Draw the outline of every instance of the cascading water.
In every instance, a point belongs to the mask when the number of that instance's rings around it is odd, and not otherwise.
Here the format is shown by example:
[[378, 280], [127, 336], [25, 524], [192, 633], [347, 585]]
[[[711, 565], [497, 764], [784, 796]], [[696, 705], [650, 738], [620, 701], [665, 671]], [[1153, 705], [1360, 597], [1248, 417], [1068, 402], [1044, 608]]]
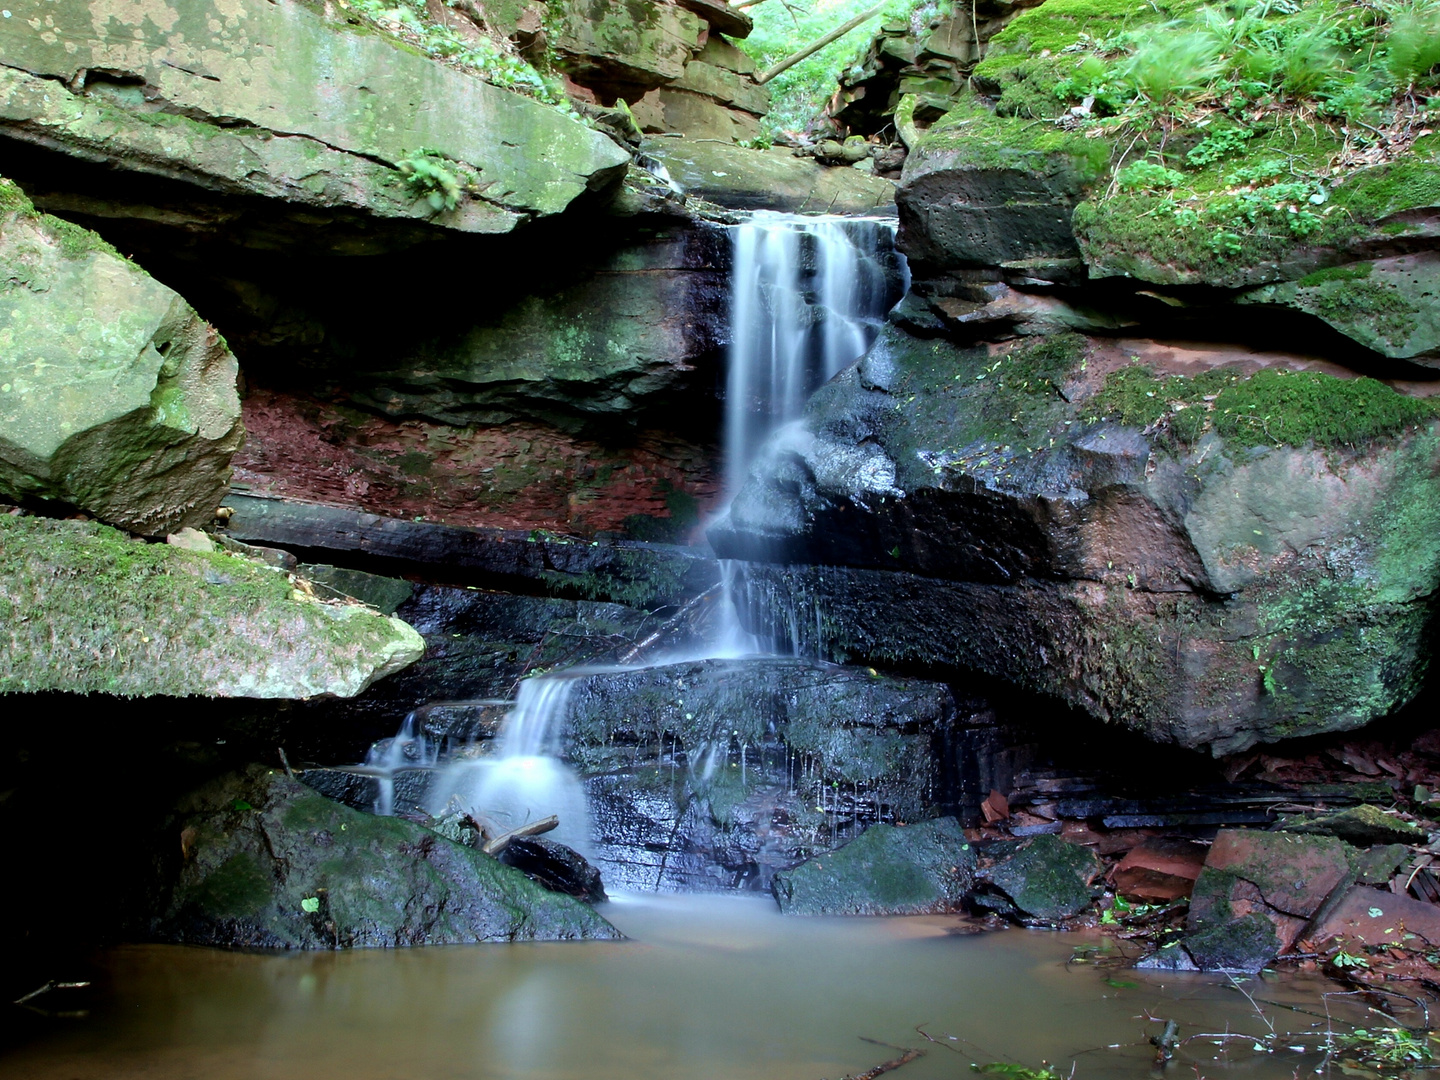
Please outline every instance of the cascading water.
[[[724, 448], [727, 503], [736, 494], [763, 443], [781, 428], [800, 419], [807, 399], [815, 389], [864, 354], [878, 333], [888, 311], [908, 286], [908, 270], [893, 244], [893, 223], [880, 219], [759, 213], [732, 229], [731, 338], [727, 367]], [[560, 760], [567, 705], [579, 670], [523, 680], [491, 753], [452, 762], [437, 771], [425, 801], [429, 813], [439, 816], [458, 805], [504, 832], [554, 813], [561, 823], [551, 837], [584, 852], [590, 849], [588, 806], [579, 778]], [[413, 766], [417, 753], [433, 763], [433, 749], [419, 733], [411, 715], [398, 737], [366, 761], [382, 777], [377, 812], [393, 812], [393, 788], [386, 771]], [[736, 567], [721, 564], [725, 595], [718, 631], [704, 649], [683, 659], [733, 657], [763, 652], [758, 641], [740, 628], [731, 592]], [[684, 748], [691, 784], [705, 788], [732, 752], [728, 739]], [[742, 775], [748, 764], [744, 745], [739, 750]]]
[[731, 274], [731, 345], [728, 353], [724, 445], [727, 498], [733, 498], [763, 442], [778, 428], [799, 418], [811, 393], [867, 351], [897, 296], [893, 283], [898, 275], [902, 293], [908, 285], [908, 271], [893, 247], [893, 223], [882, 219], [791, 215], [761, 212], [733, 230], [733, 262]]
[[561, 823], [549, 837], [583, 852], [589, 850], [589, 817], [584, 791], [576, 774], [561, 761], [561, 740], [567, 704], [576, 676], [584, 672], [577, 669], [559, 675], [523, 680], [519, 685], [516, 704], [507, 716], [493, 753], [476, 759], [459, 761], [444, 768], [431, 786], [425, 809], [439, 817], [455, 799], [474, 816], [488, 818], [503, 832], [553, 814]]

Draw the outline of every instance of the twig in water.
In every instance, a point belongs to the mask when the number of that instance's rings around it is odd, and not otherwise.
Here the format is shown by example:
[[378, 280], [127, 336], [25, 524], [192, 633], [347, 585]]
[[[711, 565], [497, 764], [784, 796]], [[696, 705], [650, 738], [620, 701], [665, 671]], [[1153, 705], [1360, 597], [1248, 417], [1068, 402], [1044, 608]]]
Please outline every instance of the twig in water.
[[77, 989], [90, 987], [89, 981], [65, 982], [59, 982], [51, 980], [34, 990], [17, 999], [13, 1003], [17, 1005], [22, 1005], [55, 989]]
[[1266, 1026], [1272, 1036], [1275, 1034], [1274, 1026], [1252, 996], [1243, 987], [1233, 975], [1228, 975], [1229, 979], [1235, 989], [1242, 993], [1250, 1003], [1259, 1017]]
[[719, 593], [724, 586], [716, 584], [684, 604], [674, 616], [619, 658], [618, 663], [623, 664], [628, 663], [667, 632], [679, 624], [682, 619], [698, 605], [711, 599]]
[[280, 761], [288, 778], [295, 779], [295, 774], [289, 762], [285, 751], [282, 746], [277, 748]]
[[858, 1074], [848, 1075], [841, 1080], [874, 1080], [878, 1077], [901, 1067], [923, 1056], [924, 1052], [920, 1050], [911, 1048], [904, 1051], [899, 1057], [889, 1060]]

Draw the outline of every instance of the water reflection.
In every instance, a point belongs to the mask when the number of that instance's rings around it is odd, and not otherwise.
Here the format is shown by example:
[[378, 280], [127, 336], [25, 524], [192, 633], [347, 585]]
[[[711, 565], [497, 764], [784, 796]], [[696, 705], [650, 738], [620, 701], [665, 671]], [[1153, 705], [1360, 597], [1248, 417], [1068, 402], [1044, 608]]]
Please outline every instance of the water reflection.
[[[955, 918], [820, 920], [784, 919], [765, 899], [692, 896], [620, 900], [604, 910], [632, 939], [621, 943], [499, 945], [311, 955], [247, 955], [181, 947], [123, 947], [102, 954], [105, 989], [89, 1019], [49, 1030], [0, 1059], [0, 1077], [71, 1080], [76, 1077], [145, 1078], [424, 1080], [487, 1078], [586, 1080], [814, 1080], [858, 1072], [893, 1054], [860, 1038], [927, 1049], [897, 1080], [935, 1080], [968, 1075], [969, 1062], [1009, 1058], [1035, 1067], [1044, 1059], [1082, 1079], [1144, 1075], [1153, 1052], [1144, 1039], [1159, 1029], [1144, 1016], [1175, 1017], [1184, 1031], [1245, 1031], [1260, 1024], [1248, 1003], [1218, 976], [1125, 974], [1108, 986], [1104, 970], [1065, 965], [1074, 947], [1095, 939], [1020, 931], [957, 937]], [[1315, 1068], [1315, 1055], [1268, 1055], [1192, 1042], [1186, 1049], [1208, 1076], [1283, 1077]], [[1263, 987], [1265, 999], [1314, 998], [1317, 985], [1294, 981]], [[1312, 1018], [1272, 1008], [1271, 1022], [1304, 1031]], [[914, 1031], [917, 1023], [948, 1046], [927, 1043]]]

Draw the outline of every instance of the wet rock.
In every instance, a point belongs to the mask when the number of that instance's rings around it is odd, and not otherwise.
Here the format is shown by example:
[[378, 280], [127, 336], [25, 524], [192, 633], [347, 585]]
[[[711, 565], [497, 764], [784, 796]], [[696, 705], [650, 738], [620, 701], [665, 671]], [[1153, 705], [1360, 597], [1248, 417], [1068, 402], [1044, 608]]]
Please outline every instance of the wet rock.
[[[1140, 339], [1109, 343], [1067, 333], [993, 349], [908, 334], [891, 325], [864, 359], [816, 392], [800, 425], [773, 437], [723, 521], [708, 532], [720, 556], [745, 561], [744, 621], [761, 636], [788, 637], [792, 611], [816, 613], [793, 620], [807, 650], [836, 660], [961, 665], [1048, 694], [1161, 741], [1226, 753], [1267, 741], [1359, 726], [1407, 702], [1418, 692], [1428, 656], [1425, 634], [1440, 571], [1440, 503], [1435, 497], [1440, 431], [1427, 404], [1372, 381], [1339, 378], [1322, 364], [1219, 347], [1177, 350]], [[1286, 409], [1293, 433], [1266, 439], [1238, 419], [1254, 409]], [[1145, 402], [1192, 394], [1196, 407], [1149, 406], [1143, 417], [1115, 404], [1121, 386]], [[1394, 423], [1337, 441], [1332, 433], [1384, 410]], [[1217, 412], [1190, 380], [1215, 379]], [[1313, 403], [1305, 409], [1271, 403], [1298, 395]]]
[[[113, 10], [100, 3], [76, 3], [52, 14], [53, 26], [41, 35], [21, 19], [0, 22], [0, 48], [10, 65], [0, 70], [0, 135], [86, 160], [103, 162], [123, 172], [158, 174], [222, 195], [258, 197], [311, 211], [343, 211], [435, 229], [485, 233], [507, 232], [529, 217], [557, 214], [585, 191], [620, 179], [629, 157], [609, 139], [556, 109], [482, 81], [373, 31], [328, 18], [306, 4], [261, 5], [236, 16], [224, 2], [162, 3], [142, 9]], [[437, 155], [458, 187], [454, 207], [437, 209], [399, 167], [422, 148]], [[693, 15], [656, 6], [656, 12], [672, 11], [693, 38], [701, 24]], [[146, 44], [145, 25], [167, 26], [163, 43]]]
[[[1336, 889], [1347, 887], [1354, 879], [1348, 846], [1332, 837], [1227, 829], [1219, 832], [1194, 887], [1187, 924], [1186, 946], [1201, 966], [1256, 970], [1293, 942]], [[1265, 922], [1269, 932], [1262, 932], [1257, 920]]]
[[787, 149], [753, 150], [700, 139], [651, 139], [643, 145], [645, 156], [665, 167], [670, 177], [689, 194], [728, 208], [743, 210], [766, 209], [789, 212], [819, 212], [849, 214], [883, 213], [894, 203], [894, 183], [881, 178], [869, 177], [848, 168], [828, 169], [811, 158], [796, 157]]
[[1341, 901], [1318, 926], [1311, 937], [1319, 948], [1338, 939], [1353, 946], [1376, 947], [1387, 945], [1404, 945], [1409, 935], [1413, 934], [1432, 945], [1440, 944], [1440, 906], [1357, 884], [1349, 890]]
[[1355, 871], [1357, 884], [1380, 886], [1388, 885], [1394, 875], [1411, 855], [1411, 848], [1398, 844], [1392, 844], [1355, 852], [1351, 857], [1351, 864]]
[[1139, 970], [1174, 971], [1196, 971], [1200, 970], [1195, 961], [1179, 943], [1171, 943], [1140, 959], [1134, 966]]
[[1127, 899], [1144, 903], [1167, 903], [1189, 896], [1204, 864], [1207, 852], [1203, 845], [1186, 839], [1157, 837], [1145, 841], [1132, 850], [1116, 865], [1112, 878], [1117, 894]]
[[1008, 899], [1020, 915], [1042, 921], [1052, 921], [1076, 915], [1089, 906], [1093, 899], [1090, 884], [1102, 868], [1100, 861], [1089, 849], [1051, 835], [1039, 835], [1022, 843], [1013, 851], [980, 876]]
[[[360, 554], [384, 561], [384, 567], [397, 574], [413, 568], [444, 567], [448, 575], [460, 574], [493, 587], [530, 591], [538, 587], [595, 600], [610, 600], [635, 608], [654, 608], [683, 602], [707, 591], [719, 581], [719, 567], [712, 555], [704, 550], [670, 545], [608, 540], [588, 542], [527, 531], [469, 528], [390, 517], [304, 502], [233, 495], [227, 501], [235, 510], [226, 527], [227, 534], [241, 541]], [[528, 605], [528, 596], [492, 601], [497, 605]], [[505, 614], [528, 626], [534, 619], [509, 610]], [[483, 621], [497, 627], [494, 616]], [[447, 693], [443, 696], [483, 696]], [[496, 639], [506, 635], [497, 628]], [[575, 607], [562, 607], [573, 615]]]
[[313, 584], [323, 586], [338, 595], [350, 597], [377, 609], [384, 614], [391, 615], [413, 594], [413, 586], [407, 581], [325, 564], [303, 564], [297, 568]]
[[1281, 947], [1274, 923], [1264, 915], [1253, 912], [1212, 925], [1188, 935], [1184, 940], [1184, 946], [1201, 970], [1252, 973], [1260, 971], [1275, 959]]
[[569, 847], [541, 837], [511, 839], [501, 854], [501, 861], [519, 870], [532, 880], [549, 890], [570, 895], [586, 903], [598, 903], [607, 899], [599, 870], [587, 861], [580, 853]]
[[783, 913], [800, 915], [861, 915], [938, 913], [957, 910], [974, 883], [976, 856], [955, 818], [942, 818], [903, 827], [875, 824], [846, 845], [774, 876], [774, 892]]
[[1333, 836], [1360, 847], [1389, 844], [1424, 844], [1429, 840], [1426, 831], [1371, 804], [1360, 805], [1300, 822], [1285, 822], [1284, 829], [1292, 833]]
[[[360, 811], [374, 813], [381, 795], [382, 777], [373, 769], [358, 766], [353, 768], [337, 767], [299, 769], [294, 778], [328, 798]], [[431, 770], [419, 768], [411, 769], [400, 768], [384, 779], [391, 785], [390, 803], [397, 811], [410, 812], [424, 804], [432, 774]], [[458, 841], [456, 837], [445, 834], [450, 839]]]
[[425, 944], [619, 937], [618, 932], [584, 904], [538, 887], [512, 868], [405, 820], [363, 814], [324, 798], [280, 773], [258, 768], [218, 780], [185, 799], [167, 829], [167, 854], [158, 860], [162, 888], [149, 934], [155, 940], [222, 946], [300, 948], [390, 947]]
[[425, 643], [408, 624], [358, 604], [322, 602], [306, 592], [303, 580], [227, 552], [186, 551], [167, 544], [146, 544], [98, 523], [0, 516], [0, 611], [7, 612], [8, 644], [0, 654], [0, 692], [59, 690], [123, 695], [279, 698], [308, 698], [319, 695], [352, 696], [420, 657]]
[[0, 178], [0, 280], [9, 282], [0, 318], [0, 495], [61, 500], [112, 524], [152, 536], [210, 523], [229, 480], [231, 458], [244, 435], [236, 386], [237, 363], [218, 334], [180, 296], [122, 257], [94, 234], [65, 221], [36, 214], [14, 184]]

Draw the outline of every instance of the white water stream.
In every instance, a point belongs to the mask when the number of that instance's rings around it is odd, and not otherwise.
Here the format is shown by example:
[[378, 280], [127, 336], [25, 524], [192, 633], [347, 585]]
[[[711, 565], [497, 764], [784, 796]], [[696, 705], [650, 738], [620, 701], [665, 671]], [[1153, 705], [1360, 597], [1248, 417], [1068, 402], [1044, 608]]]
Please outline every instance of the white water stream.
[[[732, 230], [731, 315], [723, 447], [727, 501], [735, 496], [764, 441], [782, 427], [798, 421], [813, 390], [863, 355], [875, 338], [893, 299], [886, 266], [894, 224], [882, 219], [759, 213]], [[443, 765], [430, 785], [425, 810], [437, 816], [458, 806], [507, 830], [555, 813], [562, 823], [550, 837], [584, 852], [589, 848], [589, 816], [581, 782], [561, 758], [566, 709], [576, 670], [522, 680], [514, 709], [507, 715], [493, 754]], [[366, 762], [380, 777], [376, 813], [394, 812], [393, 769], [435, 764], [431, 749], [409, 716], [396, 739]], [[722, 564], [725, 593], [715, 639], [684, 659], [745, 656], [763, 652], [759, 641], [741, 628], [731, 595], [734, 567]], [[713, 770], [728, 747], [695, 747], [689, 757], [702, 783]], [[908, 289], [908, 273], [901, 258], [902, 286]]]

